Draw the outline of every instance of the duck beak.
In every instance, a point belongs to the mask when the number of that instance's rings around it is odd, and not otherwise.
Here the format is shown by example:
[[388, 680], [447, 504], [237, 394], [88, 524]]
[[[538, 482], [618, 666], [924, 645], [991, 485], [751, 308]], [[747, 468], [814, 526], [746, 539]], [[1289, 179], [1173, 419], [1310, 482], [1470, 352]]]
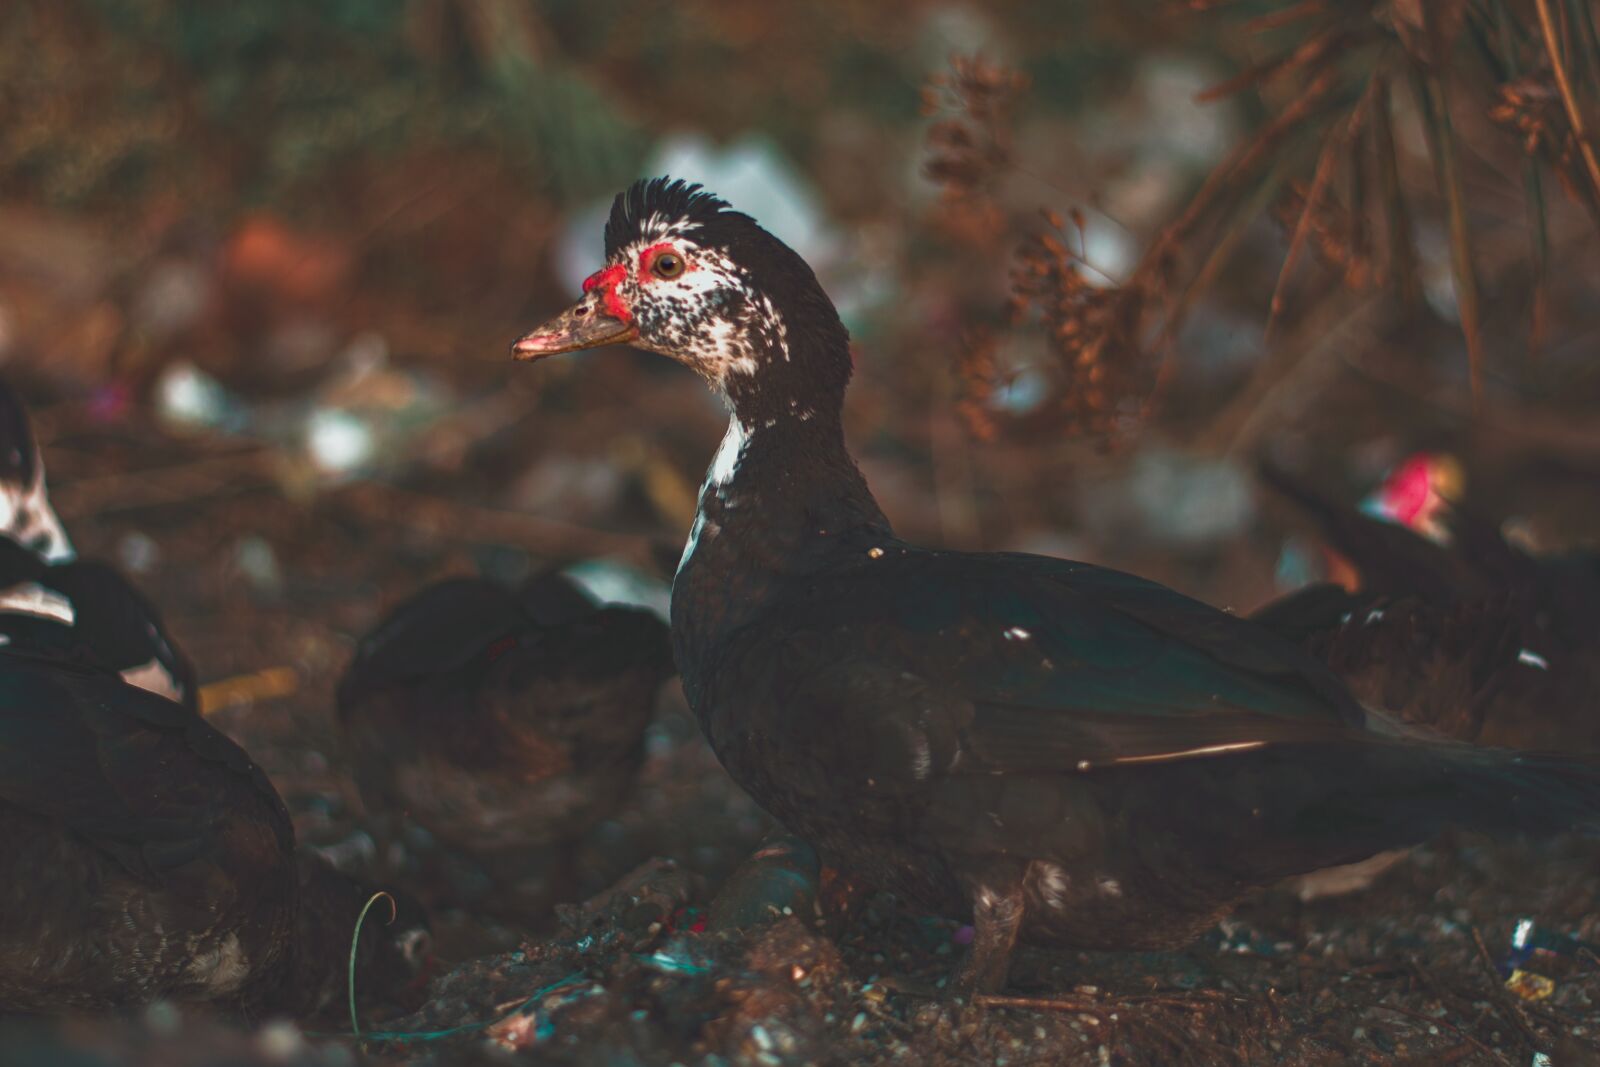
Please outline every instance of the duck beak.
[[534, 361], [551, 355], [634, 341], [638, 336], [637, 328], [632, 322], [622, 321], [606, 312], [600, 290], [590, 292], [576, 304], [517, 340], [512, 347], [514, 358], [524, 361]]

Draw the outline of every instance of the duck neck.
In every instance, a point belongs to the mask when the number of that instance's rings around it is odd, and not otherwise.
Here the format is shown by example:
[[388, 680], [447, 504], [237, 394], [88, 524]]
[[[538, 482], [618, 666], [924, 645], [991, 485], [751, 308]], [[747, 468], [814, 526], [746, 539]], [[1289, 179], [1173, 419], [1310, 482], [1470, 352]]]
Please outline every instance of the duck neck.
[[845, 446], [839, 404], [782, 406], [781, 413], [752, 414], [736, 397], [730, 424], [700, 493], [697, 513], [672, 589], [672, 627], [676, 656], [692, 703], [696, 701], [700, 667], [719, 640], [754, 618], [785, 583], [829, 565], [863, 538], [892, 538], [892, 531]]

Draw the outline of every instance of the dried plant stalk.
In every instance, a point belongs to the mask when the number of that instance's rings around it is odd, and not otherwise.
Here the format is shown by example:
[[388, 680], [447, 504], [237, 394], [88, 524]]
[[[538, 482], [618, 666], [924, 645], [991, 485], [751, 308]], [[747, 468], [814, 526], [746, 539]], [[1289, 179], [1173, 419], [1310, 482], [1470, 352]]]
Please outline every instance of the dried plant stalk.
[[[1553, 170], [1567, 194], [1585, 207], [1600, 230], [1600, 163], [1586, 119], [1600, 93], [1600, 41], [1591, 4], [1580, 0], [1290, 0], [1270, 6], [1190, 0], [1182, 6], [1221, 17], [1245, 8], [1238, 32], [1270, 43], [1266, 56], [1201, 95], [1206, 100], [1257, 90], [1273, 104], [1266, 120], [1210, 172], [1182, 211], [1154, 237], [1129, 278], [1112, 288], [1090, 282], [1059, 218], [1041, 229], [1022, 228], [1011, 277], [1013, 323], [1040, 323], [1055, 355], [1059, 392], [1049, 409], [1065, 431], [1109, 437], [1129, 424], [1128, 411], [1147, 408], [1171, 373], [1171, 344], [1191, 307], [1224, 268], [1251, 220], [1269, 211], [1285, 221], [1289, 244], [1267, 307], [1269, 332], [1287, 312], [1292, 282], [1309, 249], [1351, 289], [1382, 287], [1405, 309], [1421, 309], [1420, 259], [1396, 131], [1396, 78], [1407, 82], [1426, 134], [1436, 200], [1421, 199], [1448, 227], [1451, 268], [1475, 407], [1484, 404], [1485, 356], [1470, 180], [1463, 168], [1494, 157], [1496, 144], [1463, 143], [1484, 125], [1457, 120], [1479, 105], [1492, 123], [1511, 133], [1529, 161], [1523, 181], [1536, 279], [1531, 336], [1539, 336], [1548, 248], [1542, 166]], [[993, 192], [1012, 161], [1007, 124], [1024, 78], [968, 60], [931, 86], [929, 100], [956, 112], [929, 131], [929, 173], [944, 185], [950, 203], [969, 205], [966, 229], [982, 227], [987, 241], [1003, 216], [994, 205]], [[960, 357], [970, 424], [992, 435], [999, 425], [991, 409], [996, 341], [987, 337]]]

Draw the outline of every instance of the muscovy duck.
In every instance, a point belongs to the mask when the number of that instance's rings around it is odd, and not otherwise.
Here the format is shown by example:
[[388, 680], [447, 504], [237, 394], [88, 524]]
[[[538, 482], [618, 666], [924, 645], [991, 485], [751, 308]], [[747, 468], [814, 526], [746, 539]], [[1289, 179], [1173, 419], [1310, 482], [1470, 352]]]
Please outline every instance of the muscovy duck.
[[199, 690], [192, 665], [168, 634], [155, 607], [113, 567], [101, 561], [79, 559], [48, 498], [43, 461], [25, 407], [13, 390], [0, 380], [0, 645], [80, 658], [116, 671], [128, 682], [196, 709]]
[[1444, 514], [1452, 542], [1444, 545], [1331, 499], [1277, 468], [1263, 468], [1263, 480], [1310, 518], [1324, 539], [1353, 565], [1361, 581], [1356, 592], [1323, 582], [1283, 596], [1255, 612], [1252, 618], [1299, 642], [1341, 677], [1365, 704], [1456, 739], [1485, 744], [1567, 751], [1600, 750], [1600, 603], [1600, 558], [1584, 553], [1536, 559], [1507, 542], [1493, 524], [1455, 507]]
[[[0, 649], [0, 887], [0, 1012], [52, 1013], [136, 1005], [160, 998], [250, 1013], [315, 1011], [343, 992], [351, 935], [368, 893], [312, 854], [297, 853], [290, 817], [268, 779], [239, 746], [186, 708], [123, 682], [116, 674], [88, 664]], [[390, 993], [395, 979], [413, 974], [412, 959], [422, 949], [426, 922], [411, 912], [404, 923], [385, 927], [381, 915], [362, 929], [360, 964], [367, 993]]]
[[712, 747], [734, 779], [830, 864], [931, 911], [971, 915], [977, 931], [959, 985], [983, 992], [1002, 987], [1018, 940], [1091, 948], [1165, 948], [1195, 937], [1254, 887], [1426, 838], [1451, 822], [1493, 831], [1554, 832], [1600, 815], [1600, 772], [1587, 763], [1417, 740], [1385, 731], [1320, 663], [1268, 630], [1135, 576], [1056, 558], [924, 550], [896, 538], [845, 446], [840, 412], [853, 365], [846, 330], [807, 263], [753, 220], [697, 186], [661, 179], [638, 183], [616, 199], [605, 229], [606, 266], [585, 281], [580, 302], [513, 344], [520, 360], [623, 342], [664, 354], [700, 372], [733, 409], [728, 431], [711, 466], [672, 593], [672, 637], [687, 696]]
[[587, 831], [622, 805], [644, 759], [644, 738], [661, 684], [674, 673], [666, 624], [646, 610], [597, 604], [571, 579], [551, 570], [513, 590], [487, 579], [453, 578], [434, 584], [400, 605], [364, 640], [338, 686], [338, 706], [348, 752], [364, 802], [373, 813], [408, 816], [446, 846], [466, 854], [484, 869], [494, 883], [492, 898], [480, 903], [516, 920], [536, 920], [571, 889], [573, 850]]

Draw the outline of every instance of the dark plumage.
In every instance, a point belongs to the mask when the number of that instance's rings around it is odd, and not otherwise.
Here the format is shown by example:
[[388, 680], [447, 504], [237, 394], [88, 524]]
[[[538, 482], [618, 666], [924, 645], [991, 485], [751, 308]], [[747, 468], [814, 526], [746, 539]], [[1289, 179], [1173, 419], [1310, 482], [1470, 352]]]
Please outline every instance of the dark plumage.
[[1493, 525], [1455, 508], [1449, 514], [1452, 543], [1443, 545], [1329, 499], [1281, 471], [1268, 468], [1264, 480], [1311, 518], [1322, 536], [1356, 568], [1362, 585], [1354, 593], [1325, 583], [1294, 592], [1262, 608], [1252, 618], [1299, 642], [1341, 677], [1366, 704], [1457, 739], [1513, 747], [1574, 751], [1600, 750], [1600, 577], [1600, 558], [1580, 553], [1562, 557], [1533, 558], [1506, 542]]
[[526, 360], [622, 338], [696, 367], [731, 403], [730, 429], [711, 468], [673, 592], [672, 637], [686, 692], [710, 743], [734, 779], [829, 863], [928, 910], [973, 916], [978, 932], [964, 981], [970, 989], [1001, 986], [1017, 939], [1083, 947], [1150, 948], [1182, 944], [1259, 885], [1425, 838], [1451, 822], [1497, 831], [1549, 832], [1592, 820], [1600, 806], [1600, 774], [1588, 763], [1398, 738], [1371, 718], [1322, 665], [1272, 632], [1132, 576], [1061, 559], [928, 551], [897, 539], [845, 448], [840, 409], [852, 362], [842, 326], [814, 277], [786, 247], [743, 216], [672, 219], [683, 191], [657, 181], [630, 189], [603, 268], [576, 306], [515, 344]]
[[192, 664], [168, 635], [154, 606], [114, 568], [100, 561], [78, 559], [49, 502], [42, 459], [23, 404], [13, 391], [0, 381], [0, 642], [15, 648], [76, 658], [119, 672], [128, 682], [195, 708], [199, 692]]
[[[0, 841], [0, 1012], [42, 1013], [133, 1005], [160, 998], [248, 1011], [317, 1012], [344, 995], [347, 953], [358, 912], [372, 891], [336, 871], [317, 854], [296, 850], [287, 811], [269, 781], [238, 746], [199, 717], [194, 668], [167, 636], [155, 607], [109, 564], [77, 558], [48, 500], [41, 457], [23, 404], [0, 382]], [[363, 929], [358, 958], [364, 999], [392, 996], [413, 973], [426, 947], [426, 920], [413, 905], [393, 926], [378, 920]]]
[[[360, 901], [350, 906], [355, 887], [313, 856], [296, 857], [293, 830], [283, 804], [263, 773], [236, 744], [187, 709], [129, 685], [97, 667], [0, 651], [0, 885], [0, 1012], [45, 1013], [135, 1005], [159, 998], [209, 1004], [242, 1012], [310, 1011], [343, 982], [343, 961]], [[408, 970], [393, 931], [375, 923], [363, 949], [373, 981]], [[322, 937], [299, 936], [301, 930], [321, 930]]]
[[590, 827], [620, 807], [643, 760], [643, 738], [661, 682], [673, 674], [666, 625], [645, 610], [598, 606], [567, 578], [550, 572], [513, 591], [486, 579], [454, 578], [432, 585], [398, 607], [362, 644], [339, 686], [338, 703], [348, 751], [364, 801], [377, 813], [405, 814], [449, 847], [477, 859], [497, 882], [505, 910], [523, 919], [535, 918], [560, 896], [570, 875], [570, 849]]

